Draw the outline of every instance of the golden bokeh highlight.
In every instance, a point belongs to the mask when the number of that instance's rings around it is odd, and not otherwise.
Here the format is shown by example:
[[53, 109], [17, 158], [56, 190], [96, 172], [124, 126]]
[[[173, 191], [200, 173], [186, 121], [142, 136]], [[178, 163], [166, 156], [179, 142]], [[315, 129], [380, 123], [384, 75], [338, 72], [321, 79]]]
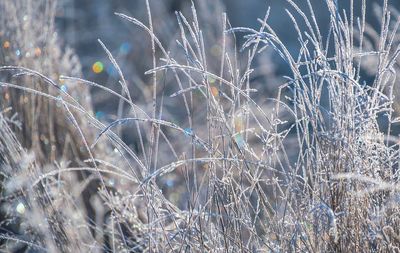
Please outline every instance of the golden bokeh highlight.
[[5, 41], [3, 44], [3, 48], [7, 49], [10, 48], [10, 42], [9, 41]]
[[42, 53], [41, 49], [38, 47], [37, 46], [34, 50], [34, 53], [36, 57], [39, 57]]
[[92, 71], [97, 74], [101, 73], [104, 69], [104, 66], [102, 62], [99, 61], [95, 62], [92, 66]]

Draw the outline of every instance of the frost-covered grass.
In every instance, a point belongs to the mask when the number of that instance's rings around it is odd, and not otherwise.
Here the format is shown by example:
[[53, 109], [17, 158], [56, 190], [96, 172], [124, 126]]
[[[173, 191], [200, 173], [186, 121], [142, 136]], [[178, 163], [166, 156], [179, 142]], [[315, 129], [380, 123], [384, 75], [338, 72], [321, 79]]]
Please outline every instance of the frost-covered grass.
[[[365, 20], [366, 0], [360, 6], [350, 1], [350, 9], [341, 10], [334, 0], [327, 1], [327, 10], [318, 10], [330, 16], [329, 26], [322, 29], [308, 0], [308, 9], [301, 10], [294, 1], [286, 0], [291, 8], [284, 13], [292, 22], [298, 37], [298, 52], [288, 48], [269, 24], [269, 8], [258, 30], [242, 27], [231, 27], [226, 15], [211, 17], [196, 11], [195, 4], [184, 13], [176, 12], [177, 36], [173, 47], [166, 47], [154, 32], [152, 11], [148, 0], [144, 6], [149, 20], [141, 21], [121, 13], [115, 13], [124, 22], [142, 29], [140, 35], [151, 50], [146, 82], [141, 91], [124, 74], [112, 52], [102, 40], [98, 41], [119, 75], [120, 90], [115, 91], [102, 84], [82, 79], [79, 63], [72, 51], [61, 49], [59, 41], [53, 36], [37, 36], [44, 26], [50, 35], [55, 33], [53, 22], [56, 5], [51, 1], [0, 1], [2, 33], [23, 52], [42, 47], [40, 55], [18, 55], [3, 44], [0, 89], [2, 110], [0, 116], [0, 161], [2, 176], [2, 250], [13, 251], [22, 248], [46, 252], [383, 252], [400, 251], [400, 223], [398, 111], [397, 86], [400, 20], [385, 0], [381, 6], [374, 6], [381, 25], [376, 32]], [[109, 122], [97, 120], [93, 112], [87, 87], [94, 87], [116, 97], [119, 102], [117, 118]], [[273, 69], [279, 56], [290, 70], [289, 76], [278, 76], [262, 68]], [[121, 126], [128, 128], [135, 141], [133, 145], [126, 144], [121, 134]], [[28, 27], [18, 18], [20, 11], [25, 19], [39, 20]], [[267, 85], [277, 84], [272, 94], [263, 93]], [[135, 99], [134, 92], [143, 92], [145, 100]], [[217, 27], [206, 26], [204, 17], [218, 20], [209, 22]], [[260, 57], [266, 57], [268, 65], [258, 66]], [[236, 37], [245, 39], [236, 47]]]

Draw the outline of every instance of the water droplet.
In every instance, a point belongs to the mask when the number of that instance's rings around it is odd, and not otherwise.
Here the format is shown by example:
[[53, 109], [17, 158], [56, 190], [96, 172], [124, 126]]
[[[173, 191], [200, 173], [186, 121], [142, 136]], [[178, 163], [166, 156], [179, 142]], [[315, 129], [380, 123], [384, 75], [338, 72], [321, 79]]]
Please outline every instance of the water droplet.
[[15, 52], [16, 55], [19, 56], [21, 55], [21, 52], [18, 48]]

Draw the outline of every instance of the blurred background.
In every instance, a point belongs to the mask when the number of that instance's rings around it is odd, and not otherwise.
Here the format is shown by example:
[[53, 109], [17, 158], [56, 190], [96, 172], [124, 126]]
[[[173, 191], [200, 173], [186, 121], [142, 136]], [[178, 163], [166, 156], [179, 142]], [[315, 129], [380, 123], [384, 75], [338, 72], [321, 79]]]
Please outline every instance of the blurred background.
[[[136, 18], [147, 25], [148, 19], [145, 0], [131, 0], [60, 0], [56, 16], [56, 25], [58, 29], [58, 37], [64, 45], [73, 48], [79, 57], [82, 66], [84, 78], [94, 81], [120, 92], [118, 73], [96, 39], [101, 39], [117, 60], [129, 83], [132, 96], [139, 104], [151, 104], [151, 91], [147, 89], [151, 80], [150, 76], [144, 76], [144, 72], [152, 68], [151, 43], [148, 34], [138, 27], [115, 15], [115, 11]], [[257, 19], [263, 19], [269, 7], [271, 11], [268, 22], [295, 55], [300, 46], [297, 40], [297, 34], [290, 19], [284, 9], [288, 9], [294, 13], [293, 8], [284, 0], [195, 0], [201, 25], [206, 37], [205, 42], [211, 53], [209, 62], [214, 62], [219, 65], [214, 59], [219, 58], [222, 30], [222, 13], [226, 12], [231, 27], [248, 27], [259, 30], [260, 23]], [[179, 29], [175, 11], [182, 11], [191, 23], [191, 1], [185, 0], [151, 0], [149, 5], [153, 15], [153, 24], [156, 34], [167, 50], [175, 52], [177, 48], [176, 40], [179, 36]], [[253, 74], [253, 85], [266, 97], [274, 96], [278, 84], [282, 83], [280, 77], [290, 74], [285, 63], [271, 51], [267, 50], [256, 56], [255, 63], [256, 68]], [[101, 91], [91, 89], [96, 117], [104, 121], [110, 121], [114, 119], [117, 111], [118, 101], [116, 97]], [[330, 18], [328, 14], [325, 0], [311, 0], [321, 32], [324, 36], [328, 33], [327, 29]], [[377, 27], [380, 19], [379, 6], [381, 1], [367, 0], [367, 22], [373, 27]], [[361, 0], [354, 0], [356, 7], [354, 11], [357, 17], [361, 11]], [[308, 10], [307, 1], [294, 1], [302, 10]], [[344, 0], [338, 0], [340, 9], [346, 9], [351, 1]], [[240, 47], [244, 41], [239, 33], [236, 38], [236, 46]], [[396, 8], [400, 7], [400, 1], [390, 1], [391, 5]], [[172, 87], [166, 90], [167, 96], [177, 90]], [[129, 143], [130, 136], [125, 134], [123, 128], [124, 139]], [[170, 104], [172, 112], [176, 110], [176, 104]], [[174, 119], [179, 123], [179, 116], [175, 114], [167, 117], [178, 117]], [[365, 71], [365, 80], [368, 80], [368, 73]], [[214, 67], [210, 63], [211, 73]], [[242, 58], [248, 55], [244, 52]], [[299, 22], [300, 27], [305, 25]], [[371, 41], [371, 50], [374, 46]]]

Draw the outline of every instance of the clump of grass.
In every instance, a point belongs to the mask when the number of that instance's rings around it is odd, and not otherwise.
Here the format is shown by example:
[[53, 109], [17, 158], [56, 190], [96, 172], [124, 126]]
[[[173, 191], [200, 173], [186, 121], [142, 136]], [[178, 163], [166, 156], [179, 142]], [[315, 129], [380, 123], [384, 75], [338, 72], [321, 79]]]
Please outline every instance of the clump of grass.
[[[351, 0], [349, 10], [341, 10], [336, 1], [327, 1], [327, 13], [332, 18], [327, 29], [321, 30], [311, 3], [307, 1], [308, 10], [301, 10], [294, 1], [288, 0], [290, 7], [286, 12], [298, 35], [299, 51], [293, 54], [269, 24], [270, 9], [260, 21], [260, 29], [232, 28], [226, 16], [222, 15], [219, 52], [210, 52], [194, 4], [188, 14], [176, 13], [179, 35], [177, 39], [178, 51], [169, 52], [154, 32], [152, 11], [146, 0], [148, 24], [121, 13], [115, 15], [145, 30], [150, 38], [152, 65], [146, 73], [150, 78], [151, 106], [136, 104], [130, 95], [129, 84], [112, 53], [100, 39], [100, 44], [119, 75], [122, 94], [101, 85], [75, 77], [62, 76], [58, 79], [72, 85], [85, 84], [99, 88], [114, 95], [130, 109], [113, 123], [101, 123], [70, 94], [61, 90], [60, 97], [35, 89], [25, 90], [58, 102], [68, 119], [66, 125], [74, 129], [86, 156], [85, 164], [54, 166], [46, 170], [36, 166], [10, 170], [22, 158], [11, 155], [11, 148], [22, 149], [3, 119], [6, 131], [0, 137], [6, 182], [18, 183], [30, 211], [43, 215], [36, 219], [49, 221], [45, 231], [36, 223], [27, 223], [41, 236], [25, 233], [29, 240], [10, 235], [6, 239], [42, 249], [69, 251], [76, 250], [102, 250], [114, 252], [298, 252], [352, 251], [357, 252], [387, 252], [399, 250], [400, 223], [398, 169], [399, 154], [398, 137], [393, 134], [397, 127], [394, 91], [398, 69], [397, 60], [400, 50], [397, 45], [399, 18], [394, 21], [386, 0], [381, 7], [381, 24], [377, 48], [371, 51], [366, 33], [371, 28], [365, 22], [366, 0], [361, 1], [361, 17], [354, 17], [356, 5]], [[286, 62], [291, 73], [273, 96], [263, 103], [251, 78], [256, 67], [253, 62], [258, 53], [270, 49]], [[119, 125], [130, 125], [139, 142], [136, 149], [129, 148], [115, 132]], [[0, 67], [2, 71], [33, 75], [48, 85], [58, 88], [58, 82], [29, 69], [20, 67]], [[365, 58], [377, 62], [372, 81], [366, 85], [363, 69]], [[93, 189], [91, 198], [80, 195], [81, 191], [72, 191], [76, 172], [81, 173], [80, 187]], [[244, 34], [243, 56], [239, 57], [234, 42], [238, 33]], [[173, 120], [174, 112], [167, 106], [180, 104], [178, 122]], [[12, 176], [29, 172], [20, 183]], [[97, 129], [97, 138], [87, 138], [91, 129]], [[3, 82], [1, 86], [22, 89], [14, 84]], [[77, 224], [83, 227], [83, 231], [74, 232]], [[102, 140], [104, 148], [95, 149]], [[61, 201], [68, 204], [68, 208], [62, 208]], [[49, 203], [52, 207], [50, 214], [47, 207]]]
[[[65, 124], [65, 118], [58, 117], [62, 110], [62, 106], [57, 101], [57, 96], [62, 96], [68, 91], [88, 112], [92, 111], [91, 102], [88, 88], [84, 86], [71, 86], [59, 81], [60, 73], [81, 77], [81, 66], [79, 60], [71, 48], [62, 47], [55, 28], [56, 1], [43, 0], [35, 2], [22, 0], [13, 2], [0, 2], [0, 12], [7, 14], [0, 17], [2, 53], [0, 57], [1, 66], [2, 96], [1, 104], [2, 108], [12, 107], [11, 115], [17, 113], [23, 122], [20, 129], [13, 129], [24, 148], [31, 149], [35, 154], [37, 162], [42, 164], [51, 163], [62, 158], [67, 161], [82, 160], [88, 155], [80, 149], [82, 145], [80, 137], [76, 138], [76, 129], [69, 124]], [[86, 138], [94, 138], [87, 130], [87, 120], [81, 120], [81, 116], [77, 114], [76, 118], [85, 133]], [[39, 94], [46, 94], [52, 97], [52, 100]], [[11, 86], [10, 82], [24, 85]], [[22, 67], [17, 70], [16, 66]]]

